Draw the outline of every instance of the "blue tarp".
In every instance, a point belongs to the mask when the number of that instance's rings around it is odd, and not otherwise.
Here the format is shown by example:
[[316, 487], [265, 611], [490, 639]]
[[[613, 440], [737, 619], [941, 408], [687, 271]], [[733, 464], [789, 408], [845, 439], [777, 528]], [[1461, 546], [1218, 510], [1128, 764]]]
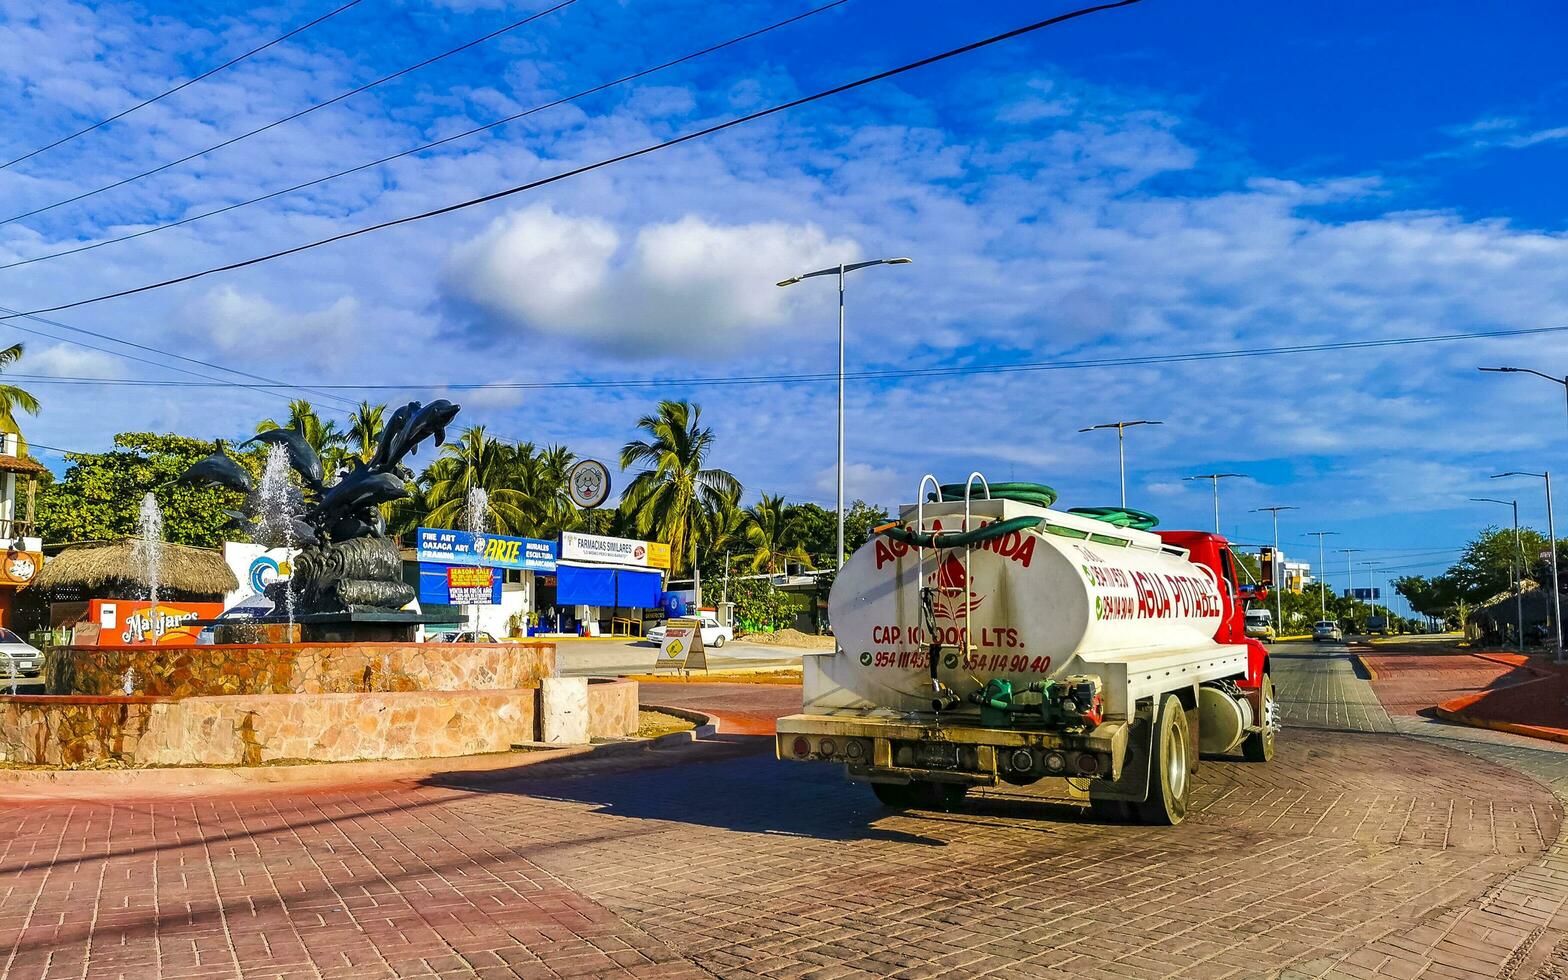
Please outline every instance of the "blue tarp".
[[561, 605], [588, 605], [625, 608], [658, 608], [662, 589], [661, 575], [657, 572], [645, 572], [620, 569], [581, 567], [562, 564], [557, 567], [556, 602]]

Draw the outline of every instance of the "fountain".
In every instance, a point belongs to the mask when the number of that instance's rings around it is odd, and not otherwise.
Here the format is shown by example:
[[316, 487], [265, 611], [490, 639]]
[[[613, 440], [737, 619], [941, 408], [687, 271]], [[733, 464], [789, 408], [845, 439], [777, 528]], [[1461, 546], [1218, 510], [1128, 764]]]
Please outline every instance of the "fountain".
[[163, 530], [164, 526], [162, 512], [153, 494], [150, 490], [144, 496], [140, 504], [137, 521], [137, 535], [133, 545], [133, 560], [143, 568], [149, 603], [148, 617], [154, 644], [163, 633], [162, 617], [157, 613], [158, 589], [162, 560]]
[[[483, 487], [475, 486], [468, 491], [466, 502], [466, 528], [471, 534], [476, 554], [483, 554], [483, 538], [485, 533], [489, 506], [487, 492]], [[477, 642], [480, 630], [478, 605], [471, 605], [470, 610], [471, 629]]]
[[[261, 432], [250, 441], [269, 445], [268, 464], [260, 487], [249, 496], [249, 514], [233, 515], [258, 541], [297, 550], [289, 580], [271, 583], [265, 591], [274, 604], [274, 615], [261, 621], [288, 625], [292, 641], [294, 623], [301, 624], [300, 639], [319, 641], [409, 641], [425, 617], [401, 610], [415, 598], [415, 590], [402, 579], [402, 560], [395, 543], [386, 537], [380, 505], [409, 495], [405, 482], [413, 473], [402, 463], [427, 437], [443, 443], [446, 429], [460, 409], [449, 401], [439, 399], [426, 404], [413, 401], [393, 412], [369, 462], [358, 460], [332, 484], [325, 483], [322, 461], [298, 427]], [[192, 466], [180, 479], [185, 482], [210, 483], [249, 490], [248, 483], [220, 445], [214, 454]]]

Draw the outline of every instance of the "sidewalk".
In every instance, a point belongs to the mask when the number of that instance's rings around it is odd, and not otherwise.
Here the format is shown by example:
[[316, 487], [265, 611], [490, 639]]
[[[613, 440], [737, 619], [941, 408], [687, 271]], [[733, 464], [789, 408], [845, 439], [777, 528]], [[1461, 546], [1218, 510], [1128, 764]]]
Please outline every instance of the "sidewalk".
[[1568, 743], [1568, 670], [1552, 665], [1547, 657], [1478, 651], [1428, 651], [1412, 646], [1402, 649], [1391, 644], [1358, 651], [1358, 658], [1370, 671], [1375, 692], [1391, 714], [1436, 716], [1465, 724]]

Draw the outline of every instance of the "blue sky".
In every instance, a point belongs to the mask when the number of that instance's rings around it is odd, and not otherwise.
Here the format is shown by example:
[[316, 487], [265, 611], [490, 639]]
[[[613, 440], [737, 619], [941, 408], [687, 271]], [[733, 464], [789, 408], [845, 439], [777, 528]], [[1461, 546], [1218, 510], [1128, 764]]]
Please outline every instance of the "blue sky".
[[[664, 388], [462, 393], [466, 419], [499, 434], [610, 456], [657, 397], [696, 397], [719, 434], [720, 461], [752, 488], [832, 503], [833, 386], [818, 384], [692, 389], [684, 377], [831, 370], [835, 315], [826, 281], [778, 291], [773, 280], [841, 260], [908, 253], [915, 265], [862, 272], [850, 282], [850, 368], [876, 369], [1174, 352], [1568, 324], [1565, 80], [1555, 67], [1568, 16], [1560, 4], [1146, 2], [526, 195], [234, 273], [59, 314], [61, 322], [301, 384], [663, 378]], [[1187, 364], [856, 383], [850, 391], [849, 492], [891, 505], [910, 498], [923, 471], [958, 479], [970, 470], [1055, 484], [1068, 506], [1116, 499], [1115, 439], [1075, 429], [1122, 416], [1168, 420], [1129, 436], [1130, 500], [1174, 526], [1208, 526], [1209, 494], [1181, 476], [1223, 468], [1251, 474], [1225, 487], [1225, 532], [1252, 544], [1267, 539], [1266, 504], [1298, 505], [1280, 521], [1286, 550], [1316, 559], [1307, 530], [1326, 528], [1400, 572], [1439, 569], [1476, 529], [1507, 514], [1464, 498], [1512, 495], [1489, 472], [1557, 466], [1566, 450], [1559, 392], [1537, 379], [1479, 376], [1476, 364], [1511, 362], [1568, 371], [1568, 338], [1553, 336]], [[1069, 9], [1065, 3], [850, 3], [690, 64], [374, 170], [136, 240], [0, 272], [5, 306], [30, 309], [160, 279], [517, 184]], [[774, 22], [812, 4], [580, 1], [485, 45], [165, 173], [0, 228], [0, 264], [141, 230], [400, 151]], [[365, 0], [355, 8], [173, 97], [0, 173], [0, 202], [14, 215], [160, 164], [335, 95], [545, 7], [542, 3]], [[24, 153], [324, 12], [332, 3], [0, 3], [0, 152]], [[76, 388], [38, 383], [46, 410], [28, 429], [38, 443], [95, 450], [129, 427], [234, 437], [285, 399], [247, 390]], [[0, 327], [30, 348], [20, 373], [178, 379], [176, 372]], [[1538, 489], [1516, 486], [1529, 522], [1543, 524]]]

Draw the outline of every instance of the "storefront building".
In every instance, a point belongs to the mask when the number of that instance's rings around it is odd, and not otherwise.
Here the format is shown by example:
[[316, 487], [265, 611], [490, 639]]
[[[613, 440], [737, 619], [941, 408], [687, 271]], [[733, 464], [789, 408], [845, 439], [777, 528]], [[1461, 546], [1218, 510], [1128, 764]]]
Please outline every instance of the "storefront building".
[[644, 620], [657, 614], [664, 589], [664, 576], [671, 564], [670, 548], [667, 544], [563, 531], [560, 539], [559, 554], [550, 609], [554, 612], [556, 629], [562, 632], [579, 632], [589, 635], [642, 634]]
[[445, 617], [445, 622], [425, 626], [426, 635], [455, 631], [478, 630], [499, 639], [538, 632], [539, 609], [538, 594], [545, 580], [552, 580], [556, 569], [556, 541], [488, 534], [478, 535], [463, 530], [418, 528], [416, 550], [418, 599], [422, 613]]

